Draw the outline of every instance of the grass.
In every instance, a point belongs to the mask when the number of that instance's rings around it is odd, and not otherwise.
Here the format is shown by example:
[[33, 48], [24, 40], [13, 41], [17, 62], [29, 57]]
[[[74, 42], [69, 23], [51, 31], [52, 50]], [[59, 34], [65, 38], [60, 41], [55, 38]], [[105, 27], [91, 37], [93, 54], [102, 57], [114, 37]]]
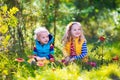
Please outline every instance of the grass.
[[[90, 52], [90, 51], [93, 46], [88, 44], [89, 51], [88, 57], [89, 55], [89, 61], [96, 62], [96, 66], [94, 67], [93, 67], [88, 64], [86, 64], [80, 61], [74, 63], [70, 63], [70, 64], [66, 66], [58, 63], [49, 63], [49, 64], [42, 67], [34, 66], [31, 65], [25, 61], [20, 63], [15, 61], [15, 59], [19, 57], [18, 55], [14, 55], [15, 53], [11, 55], [6, 55], [6, 53], [0, 53], [0, 65], [1, 63], [0, 70], [0, 80], [119, 80], [120, 78], [120, 73], [119, 75], [120, 67], [120, 60], [116, 61], [112, 61], [112, 57], [114, 57], [116, 55], [120, 56], [118, 53], [119, 53], [119, 51], [118, 47], [114, 47], [118, 44], [114, 44], [111, 48], [110, 46], [105, 46], [104, 51], [104, 62], [105, 63], [101, 64], [101, 59], [99, 57], [99, 53], [96, 52], [101, 52], [101, 49], [99, 48], [93, 52]], [[62, 52], [61, 51], [59, 48], [55, 48], [55, 56], [56, 60], [60, 60], [62, 58], [62, 54], [57, 54]], [[26, 50], [26, 54], [29, 55], [28, 52], [28, 50]], [[28, 58], [23, 57], [27, 60]], [[109, 49], [110, 48], [112, 49]]]

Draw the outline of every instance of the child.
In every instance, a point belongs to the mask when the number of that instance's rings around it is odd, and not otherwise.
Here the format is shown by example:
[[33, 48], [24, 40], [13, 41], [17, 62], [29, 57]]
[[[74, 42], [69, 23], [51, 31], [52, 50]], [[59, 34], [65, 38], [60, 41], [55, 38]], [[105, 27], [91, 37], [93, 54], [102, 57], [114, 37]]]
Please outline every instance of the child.
[[53, 44], [52, 46], [53, 40], [53, 36], [50, 34], [49, 34], [48, 30], [44, 27], [40, 27], [38, 28], [34, 31], [35, 35], [35, 45], [34, 49], [33, 54], [37, 56], [33, 58], [36, 60], [34, 61], [48, 60], [52, 60], [53, 62], [54, 57], [52, 56], [54, 53]]
[[62, 41], [64, 45], [63, 52], [63, 53], [65, 57], [65, 59], [61, 61], [64, 63], [68, 63], [71, 62], [75, 60], [81, 59], [85, 59], [84, 60], [86, 63], [88, 59], [86, 58], [87, 52], [87, 48], [85, 36], [84, 36], [82, 28], [80, 23], [78, 22], [70, 22], [72, 23], [68, 24], [66, 31], [66, 33], [65, 33], [63, 38]]

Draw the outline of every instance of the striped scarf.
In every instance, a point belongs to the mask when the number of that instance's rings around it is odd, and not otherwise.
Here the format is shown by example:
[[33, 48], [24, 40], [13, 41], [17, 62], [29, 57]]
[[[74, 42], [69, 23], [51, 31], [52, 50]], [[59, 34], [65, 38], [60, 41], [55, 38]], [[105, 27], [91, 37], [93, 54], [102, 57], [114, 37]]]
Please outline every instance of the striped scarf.
[[70, 57], [76, 56], [76, 53], [74, 43], [72, 38], [70, 49]]

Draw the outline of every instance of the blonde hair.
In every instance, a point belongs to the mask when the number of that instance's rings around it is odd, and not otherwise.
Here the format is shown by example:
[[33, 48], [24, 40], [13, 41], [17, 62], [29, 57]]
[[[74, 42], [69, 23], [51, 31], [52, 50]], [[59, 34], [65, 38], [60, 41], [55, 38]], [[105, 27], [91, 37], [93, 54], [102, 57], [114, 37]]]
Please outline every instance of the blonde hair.
[[38, 35], [42, 32], [47, 32], [49, 35], [49, 31], [44, 27], [39, 27], [35, 29], [34, 33], [35, 35], [34, 34], [34, 39], [37, 39]]
[[83, 39], [86, 41], [85, 37], [83, 33], [83, 30], [80, 23], [78, 22], [71, 22], [67, 25], [66, 30], [66, 31], [62, 39], [63, 44], [64, 44], [69, 41], [71, 40], [71, 33], [70, 32], [73, 25], [76, 24], [79, 26], [80, 26], [81, 30], [81, 36], [79, 38], [79, 42], [82, 38]]

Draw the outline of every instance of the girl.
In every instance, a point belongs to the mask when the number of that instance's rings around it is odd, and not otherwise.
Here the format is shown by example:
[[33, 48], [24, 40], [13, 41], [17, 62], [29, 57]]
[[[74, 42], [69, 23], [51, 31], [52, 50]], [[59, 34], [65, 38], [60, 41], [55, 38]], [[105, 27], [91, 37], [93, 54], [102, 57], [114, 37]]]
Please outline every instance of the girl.
[[87, 48], [85, 36], [84, 36], [82, 28], [80, 23], [78, 22], [72, 22], [68, 24], [66, 31], [62, 40], [62, 41], [64, 45], [63, 49], [63, 53], [65, 57], [65, 59], [61, 61], [64, 63], [72, 62], [72, 61], [80, 59], [84, 59], [84, 60], [86, 63], [88, 59], [86, 58], [87, 52]]

